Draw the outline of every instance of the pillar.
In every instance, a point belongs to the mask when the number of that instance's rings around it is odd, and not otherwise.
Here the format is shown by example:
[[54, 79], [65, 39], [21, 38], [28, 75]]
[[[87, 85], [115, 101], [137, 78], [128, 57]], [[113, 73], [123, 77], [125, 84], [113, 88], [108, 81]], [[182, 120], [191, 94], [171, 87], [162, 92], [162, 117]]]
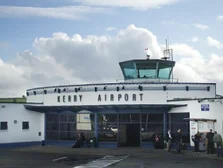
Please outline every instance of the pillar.
[[163, 115], [163, 134], [165, 138], [167, 131], [167, 112], [164, 112]]
[[95, 111], [94, 116], [94, 127], [95, 125], [94, 129], [95, 127], [94, 136], [95, 136], [97, 141], [98, 141], [98, 115]]

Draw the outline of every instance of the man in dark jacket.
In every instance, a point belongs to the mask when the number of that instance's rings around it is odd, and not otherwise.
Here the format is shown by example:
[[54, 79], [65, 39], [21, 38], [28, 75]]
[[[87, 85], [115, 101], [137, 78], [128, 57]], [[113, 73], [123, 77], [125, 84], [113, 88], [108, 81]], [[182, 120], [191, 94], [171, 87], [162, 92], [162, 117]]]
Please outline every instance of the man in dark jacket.
[[212, 153], [213, 153], [213, 148], [214, 144], [213, 140], [214, 134], [212, 131], [212, 129], [209, 130], [211, 131], [207, 133], [206, 138], [208, 142], [207, 143], [207, 154]]
[[175, 141], [176, 139], [176, 147], [177, 153], [180, 153], [180, 147], [182, 142], [182, 138], [181, 129], [178, 129], [177, 133], [176, 134]]

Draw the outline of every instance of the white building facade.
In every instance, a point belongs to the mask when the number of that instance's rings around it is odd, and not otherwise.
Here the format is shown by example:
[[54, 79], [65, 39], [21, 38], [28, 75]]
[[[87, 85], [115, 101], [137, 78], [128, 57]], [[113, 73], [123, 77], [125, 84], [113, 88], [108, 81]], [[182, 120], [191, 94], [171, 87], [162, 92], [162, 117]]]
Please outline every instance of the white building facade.
[[[223, 126], [222, 97], [216, 96], [216, 83], [188, 83], [175, 82], [171, 79], [172, 71], [175, 64], [174, 61], [159, 59], [146, 59], [142, 60], [131, 60], [119, 63], [125, 80], [123, 82], [76, 85], [52, 86], [27, 89], [27, 103], [18, 105], [14, 104], [0, 104], [6, 107], [0, 109], [0, 122], [8, 122], [8, 130], [0, 130], [0, 143], [46, 141], [62, 141], [66, 142], [74, 140], [78, 132], [82, 132], [89, 138], [94, 137], [97, 139], [99, 146], [110, 145], [114, 147], [125, 146], [148, 146], [153, 142], [154, 134], [158, 133], [164, 140], [167, 130], [171, 129], [174, 134], [180, 128], [182, 131], [184, 142], [192, 146], [191, 136], [198, 131], [205, 133], [212, 129], [218, 131], [223, 137]], [[23, 130], [21, 123], [29, 121], [29, 129]]]

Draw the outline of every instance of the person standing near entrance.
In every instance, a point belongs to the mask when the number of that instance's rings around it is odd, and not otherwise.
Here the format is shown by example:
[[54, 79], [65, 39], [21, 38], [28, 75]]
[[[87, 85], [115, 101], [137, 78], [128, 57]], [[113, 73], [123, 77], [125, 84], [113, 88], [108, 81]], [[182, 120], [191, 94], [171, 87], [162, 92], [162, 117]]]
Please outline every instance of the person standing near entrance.
[[194, 138], [195, 152], [198, 153], [199, 153], [199, 144], [201, 137], [199, 130], [195, 135]]
[[214, 132], [213, 142], [216, 143], [217, 151], [217, 155], [219, 158], [220, 154], [223, 158], [223, 156], [222, 141], [222, 139], [221, 135], [217, 133], [217, 131]]
[[182, 142], [182, 138], [181, 129], [178, 129], [176, 135], [175, 140], [176, 138], [176, 147], [177, 153], [180, 153], [180, 149]]
[[171, 130], [168, 130], [167, 134], [166, 135], [167, 149], [167, 151], [170, 151], [171, 149], [172, 143], [172, 139]]
[[213, 145], [214, 145], [213, 141], [214, 133], [213, 134], [212, 129], [209, 130], [211, 131], [207, 133], [206, 138], [208, 142], [207, 143], [207, 154], [213, 153]]

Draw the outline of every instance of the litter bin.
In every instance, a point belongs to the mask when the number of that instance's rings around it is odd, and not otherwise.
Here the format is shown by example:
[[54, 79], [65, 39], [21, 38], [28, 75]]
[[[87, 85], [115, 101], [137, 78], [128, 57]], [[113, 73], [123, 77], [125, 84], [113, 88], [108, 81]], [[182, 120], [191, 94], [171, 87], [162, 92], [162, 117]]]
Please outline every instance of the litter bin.
[[91, 147], [97, 147], [97, 141], [96, 137], [93, 137], [89, 139], [88, 141], [88, 145], [89, 149]]

